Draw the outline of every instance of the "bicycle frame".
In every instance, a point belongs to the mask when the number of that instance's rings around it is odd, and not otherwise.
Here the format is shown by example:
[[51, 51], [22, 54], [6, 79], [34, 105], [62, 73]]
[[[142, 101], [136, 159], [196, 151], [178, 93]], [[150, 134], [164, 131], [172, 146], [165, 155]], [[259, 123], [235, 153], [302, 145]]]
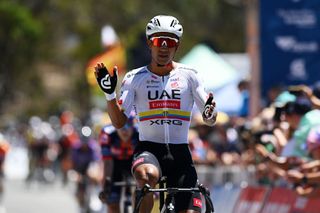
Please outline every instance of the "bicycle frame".
[[[169, 202], [174, 198], [174, 194], [181, 192], [199, 192], [204, 196], [205, 200], [206, 209], [205, 213], [213, 213], [214, 211], [213, 203], [212, 203], [209, 190], [206, 188], [201, 184], [198, 185], [198, 187], [190, 188], [176, 188], [172, 187], [168, 188], [161, 188], [157, 189], [155, 188], [151, 188], [150, 185], [146, 184], [141, 190], [136, 190], [136, 196], [134, 209], [134, 213], [138, 213], [143, 198], [147, 193], [154, 192], [167, 193], [167, 196], [165, 202], [167, 204], [171, 203]], [[161, 201], [160, 202], [160, 212], [163, 212], [163, 204], [164, 204], [163, 200]], [[164, 209], [168, 209], [168, 205], [167, 205], [166, 205]], [[174, 212], [170, 209], [169, 210], [170, 212]]]

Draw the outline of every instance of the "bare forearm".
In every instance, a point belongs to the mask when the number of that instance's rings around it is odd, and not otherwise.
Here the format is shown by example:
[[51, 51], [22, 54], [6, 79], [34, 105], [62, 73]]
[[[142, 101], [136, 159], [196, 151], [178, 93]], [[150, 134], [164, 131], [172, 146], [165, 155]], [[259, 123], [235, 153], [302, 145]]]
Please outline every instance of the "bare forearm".
[[315, 108], [320, 109], [320, 98], [319, 100], [316, 96], [312, 95], [310, 98], [311, 102], [314, 107]]
[[273, 134], [274, 132], [274, 135], [278, 141], [279, 145], [280, 143], [281, 148], [282, 148], [286, 145], [288, 141], [285, 135], [282, 130], [279, 129], [279, 128], [275, 128], [277, 129], [274, 129]]
[[117, 99], [114, 99], [110, 101], [107, 101], [107, 110], [111, 120], [114, 127], [118, 129], [119, 128], [123, 127], [125, 125], [127, 118], [121, 109], [116, 100]]
[[289, 169], [289, 165], [287, 161], [282, 158], [277, 156], [273, 153], [269, 153], [270, 162], [273, 166], [278, 167], [278, 168], [283, 170], [287, 170]]
[[319, 184], [320, 182], [320, 172], [316, 172], [312, 173], [306, 174], [307, 180], [308, 178], [308, 183], [313, 184]]

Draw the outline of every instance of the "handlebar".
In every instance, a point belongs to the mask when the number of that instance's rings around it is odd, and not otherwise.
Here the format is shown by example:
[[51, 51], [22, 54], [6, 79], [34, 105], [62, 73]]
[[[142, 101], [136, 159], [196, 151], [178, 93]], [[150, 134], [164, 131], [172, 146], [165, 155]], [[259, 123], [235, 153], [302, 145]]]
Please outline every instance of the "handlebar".
[[200, 192], [204, 197], [205, 199], [206, 211], [204, 212], [209, 213], [213, 213], [214, 211], [213, 203], [212, 202], [210, 196], [210, 192], [207, 188], [202, 185], [204, 184], [199, 184], [198, 187], [186, 188], [162, 188], [158, 189], [152, 188], [149, 186], [151, 185], [145, 184], [143, 188], [140, 190], [136, 190], [136, 196], [134, 209], [134, 213], [138, 213], [139, 212], [139, 208], [141, 204], [143, 198], [147, 193], [154, 192], [166, 192], [170, 194], [172, 194], [180, 192]]
[[107, 178], [106, 179], [103, 188], [103, 189], [99, 194], [99, 199], [104, 203], [105, 203], [111, 191], [111, 187], [113, 186], [124, 187], [135, 187], [136, 185], [136, 183], [134, 181], [130, 180], [126, 181], [122, 181], [112, 182], [111, 179]]

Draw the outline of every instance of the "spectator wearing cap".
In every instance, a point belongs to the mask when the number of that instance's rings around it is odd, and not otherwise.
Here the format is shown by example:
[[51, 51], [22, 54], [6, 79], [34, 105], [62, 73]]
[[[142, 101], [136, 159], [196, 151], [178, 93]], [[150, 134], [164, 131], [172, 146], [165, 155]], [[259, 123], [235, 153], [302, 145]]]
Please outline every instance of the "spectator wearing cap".
[[299, 166], [303, 162], [308, 159], [308, 154], [306, 148], [306, 136], [305, 131], [316, 122], [314, 120], [310, 121], [310, 117], [314, 117], [315, 112], [310, 111], [311, 109], [311, 105], [308, 99], [297, 97], [294, 101], [290, 101], [285, 104], [282, 109], [282, 118], [288, 123], [291, 133], [288, 142], [284, 147], [279, 157], [276, 154], [269, 152], [262, 146], [257, 146], [256, 148], [258, 153], [264, 157], [269, 162], [273, 172], [277, 173], [281, 176], [284, 176], [286, 171], [294, 167]]
[[292, 134], [291, 138], [286, 146], [285, 146], [281, 155], [285, 157], [289, 157], [291, 156], [304, 158], [308, 156], [306, 151], [305, 148], [305, 137], [303, 138], [298, 134], [301, 128], [304, 128], [305, 122], [304, 124], [305, 119], [301, 119], [311, 110], [311, 104], [309, 100], [304, 98], [297, 98], [296, 100], [292, 102], [288, 102], [284, 107], [284, 119], [288, 122], [290, 130]]

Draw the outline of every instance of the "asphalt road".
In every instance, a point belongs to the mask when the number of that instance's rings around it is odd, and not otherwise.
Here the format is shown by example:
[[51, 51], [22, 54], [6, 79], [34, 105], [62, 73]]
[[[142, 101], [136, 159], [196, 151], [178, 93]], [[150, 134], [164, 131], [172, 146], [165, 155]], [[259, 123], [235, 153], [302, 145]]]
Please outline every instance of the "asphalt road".
[[5, 180], [4, 185], [4, 192], [3, 197], [1, 202], [0, 213], [45, 213], [78, 213], [79, 211], [73, 193], [73, 186], [71, 185], [63, 187], [59, 184], [46, 185], [44, 184], [32, 184], [28, 187], [22, 180]]
[[[75, 183], [71, 181], [65, 186], [62, 184], [60, 175], [52, 175], [57, 177], [53, 183], [46, 183], [33, 180], [30, 184], [26, 184], [25, 180], [28, 174], [28, 158], [26, 149], [22, 147], [12, 147], [6, 157], [4, 168], [5, 177], [4, 182], [4, 189], [3, 196], [0, 196], [0, 213], [82, 213], [79, 208], [75, 198]], [[90, 204], [93, 210], [92, 213], [99, 213], [106, 212], [105, 208], [99, 200], [97, 196], [100, 190], [100, 189], [92, 187], [90, 189], [92, 197]]]

